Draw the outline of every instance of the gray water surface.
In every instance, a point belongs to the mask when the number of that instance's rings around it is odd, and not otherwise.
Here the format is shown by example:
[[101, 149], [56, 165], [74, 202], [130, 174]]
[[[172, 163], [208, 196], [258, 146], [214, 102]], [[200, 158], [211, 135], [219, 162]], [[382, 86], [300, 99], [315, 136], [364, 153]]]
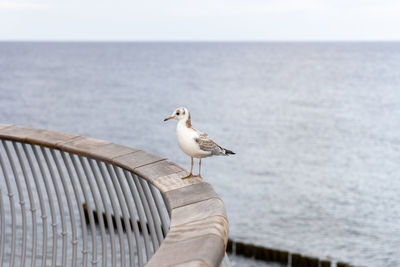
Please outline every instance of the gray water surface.
[[179, 106], [186, 106], [191, 112], [193, 126], [209, 134], [217, 143], [236, 152], [233, 157], [217, 157], [204, 160], [202, 171], [204, 179], [213, 185], [225, 202], [228, 211], [231, 238], [323, 258], [327, 253], [335, 259], [366, 266], [400, 266], [400, 43], [0, 43], [0, 122], [50, 129], [89, 136], [143, 149], [160, 155], [188, 168], [191, 160], [177, 147], [174, 122], [163, 123], [163, 119]]

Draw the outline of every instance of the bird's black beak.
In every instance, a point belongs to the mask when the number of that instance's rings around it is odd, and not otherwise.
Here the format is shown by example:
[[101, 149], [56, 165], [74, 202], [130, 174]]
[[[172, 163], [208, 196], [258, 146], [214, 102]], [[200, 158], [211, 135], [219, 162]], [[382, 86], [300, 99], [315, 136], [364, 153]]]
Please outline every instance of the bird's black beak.
[[164, 122], [170, 120], [170, 119], [174, 119], [175, 117], [176, 116], [171, 116], [166, 118], [165, 117]]

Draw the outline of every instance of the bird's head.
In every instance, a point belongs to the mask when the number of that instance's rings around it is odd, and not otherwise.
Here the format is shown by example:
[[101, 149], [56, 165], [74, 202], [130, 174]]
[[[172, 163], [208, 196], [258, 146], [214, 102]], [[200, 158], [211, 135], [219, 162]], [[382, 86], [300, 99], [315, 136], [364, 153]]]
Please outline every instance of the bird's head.
[[187, 120], [190, 116], [189, 112], [186, 107], [182, 107], [178, 108], [168, 117], [163, 120], [166, 121], [172, 119], [177, 119], [178, 121], [183, 120]]

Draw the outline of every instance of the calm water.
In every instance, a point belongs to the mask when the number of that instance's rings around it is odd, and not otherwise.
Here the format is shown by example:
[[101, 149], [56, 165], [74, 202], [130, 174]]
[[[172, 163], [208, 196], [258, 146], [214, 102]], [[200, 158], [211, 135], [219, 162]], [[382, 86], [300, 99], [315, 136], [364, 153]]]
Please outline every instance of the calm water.
[[230, 236], [235, 239], [306, 254], [323, 258], [326, 253], [335, 259], [365, 266], [400, 266], [400, 43], [125, 43], [0, 43], [0, 122], [57, 130], [104, 139], [140, 148], [166, 157], [187, 168], [191, 160], [181, 152], [176, 143], [174, 122], [165, 123], [161, 120], [179, 106], [187, 106], [191, 112], [194, 127], [206, 132], [220, 144], [236, 152], [236, 156], [204, 159], [202, 172], [205, 179], [211, 183], [226, 203], [230, 222]]

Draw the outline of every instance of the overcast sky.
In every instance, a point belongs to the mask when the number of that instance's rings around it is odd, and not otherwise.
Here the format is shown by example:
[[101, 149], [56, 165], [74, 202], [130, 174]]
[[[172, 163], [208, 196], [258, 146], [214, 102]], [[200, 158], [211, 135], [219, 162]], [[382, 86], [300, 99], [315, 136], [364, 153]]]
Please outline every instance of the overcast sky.
[[400, 0], [229, 0], [120, 0], [0, 0], [0, 40], [400, 40]]

